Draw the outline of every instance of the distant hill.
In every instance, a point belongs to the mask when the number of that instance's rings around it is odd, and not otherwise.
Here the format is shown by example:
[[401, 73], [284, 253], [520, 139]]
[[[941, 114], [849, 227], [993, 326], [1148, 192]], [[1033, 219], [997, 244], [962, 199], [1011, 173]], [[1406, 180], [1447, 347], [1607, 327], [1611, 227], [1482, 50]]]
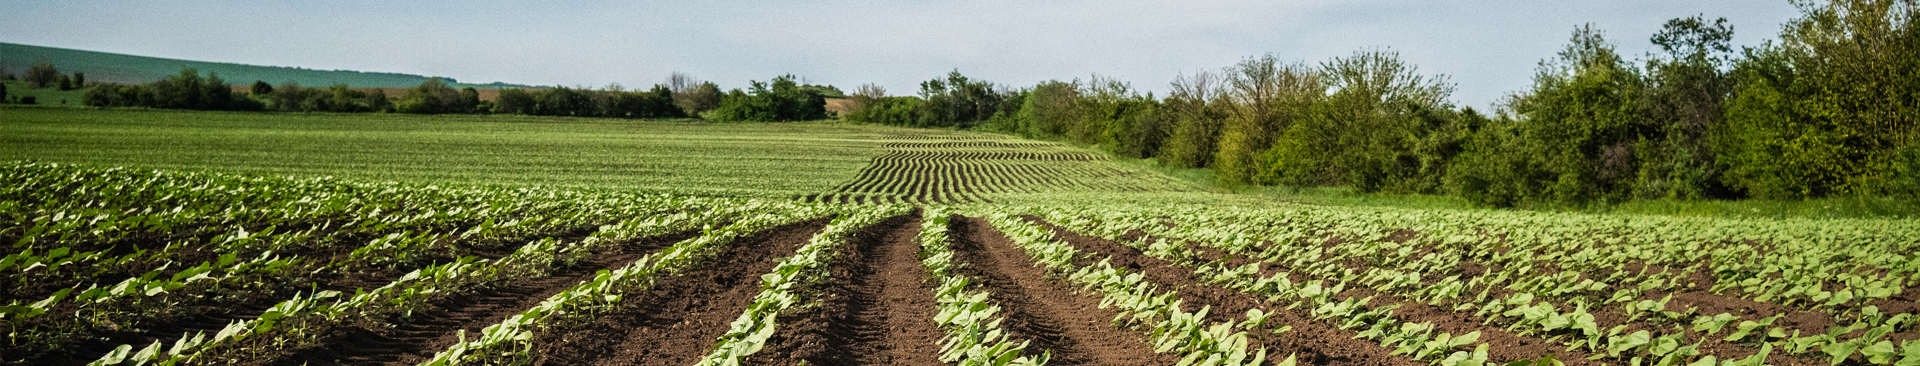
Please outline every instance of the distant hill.
[[[184, 68], [196, 68], [201, 74], [216, 73], [230, 84], [241, 86], [252, 84], [256, 80], [265, 81], [276, 86], [290, 82], [310, 87], [344, 84], [358, 88], [401, 88], [417, 86], [430, 78], [422, 75], [334, 70], [316, 70], [292, 67], [264, 66], [161, 58], [0, 42], [0, 70], [17, 75], [22, 74], [31, 64], [41, 61], [49, 62], [63, 73], [84, 72], [88, 81], [134, 84], [144, 84], [177, 74]], [[485, 84], [473, 84], [459, 83], [453, 79], [441, 77], [456, 87], [493, 88], [527, 88], [531, 86], [497, 82]]]

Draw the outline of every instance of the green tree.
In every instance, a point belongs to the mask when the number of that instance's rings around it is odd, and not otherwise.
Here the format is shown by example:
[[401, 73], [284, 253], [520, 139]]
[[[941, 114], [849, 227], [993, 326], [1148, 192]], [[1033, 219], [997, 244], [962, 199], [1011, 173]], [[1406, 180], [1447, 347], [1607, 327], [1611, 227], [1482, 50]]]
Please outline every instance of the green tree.
[[72, 79], [66, 75], [62, 74], [57, 76], [57, 80], [58, 90], [65, 91], [72, 90], [75, 88]]
[[420, 85], [410, 89], [402, 95], [395, 105], [396, 111], [404, 113], [436, 114], [445, 113], [463, 113], [462, 108], [472, 108], [463, 98], [462, 93], [448, 85], [440, 78], [429, 78]]
[[225, 110], [232, 109], [232, 105], [234, 100], [232, 93], [232, 86], [227, 83], [215, 73], [209, 73], [209, 75], [204, 81], [200, 88], [201, 95], [199, 104], [196, 108], [200, 109], [217, 110]]
[[263, 81], [259, 81], [257, 80], [251, 87], [250, 91], [252, 95], [260, 96], [272, 93], [274, 88], [269, 84]]
[[1735, 132], [1724, 136], [1721, 155], [1729, 184], [1761, 198], [1819, 197], [1840, 194], [1916, 194], [1914, 163], [1920, 104], [1913, 96], [1920, 95], [1920, 64], [1920, 30], [1912, 25], [1917, 5], [1914, 0], [1837, 0], [1827, 3], [1802, 3], [1803, 16], [1788, 23], [1783, 32], [1781, 45], [1750, 49], [1734, 71], [1739, 84], [1726, 112], [1727, 126]]
[[393, 108], [392, 103], [384, 90], [380, 88], [376, 88], [366, 94], [364, 103], [369, 111], [376, 112], [388, 112]]
[[[1263, 184], [1255, 180], [1263, 174], [1262, 171], [1271, 172], [1287, 169], [1290, 167], [1264, 166], [1259, 161], [1269, 162], [1285, 160], [1273, 156], [1302, 155], [1307, 147], [1301, 144], [1274, 150], [1273, 146], [1277, 137], [1296, 123], [1306, 118], [1308, 109], [1324, 95], [1327, 87], [1321, 74], [1302, 63], [1283, 64], [1272, 55], [1249, 58], [1227, 70], [1224, 110], [1228, 111], [1213, 162], [1216, 178], [1227, 184]], [[1283, 175], [1287, 173], [1264, 173], [1267, 176]], [[1259, 155], [1270, 155], [1262, 159]]]
[[502, 89], [494, 105], [493, 113], [512, 114], [531, 114], [532, 109], [536, 102], [533, 94], [521, 89]]
[[73, 83], [76, 88], [86, 88], [86, 78], [84, 72], [75, 72], [72, 77], [73, 79]]
[[1722, 70], [1729, 65], [1733, 31], [1724, 18], [1709, 22], [1699, 16], [1669, 20], [1651, 40], [1663, 51], [1647, 62], [1647, 83], [1644, 98], [1645, 118], [1658, 130], [1636, 145], [1635, 151], [1640, 165], [1634, 189], [1634, 196], [1648, 199], [1671, 198], [1678, 199], [1723, 198], [1733, 196], [1721, 180], [1721, 168], [1714, 146], [1715, 135], [1724, 131], [1724, 102], [1733, 91], [1734, 80]]
[[27, 82], [34, 88], [45, 88], [56, 82], [61, 73], [49, 62], [41, 61], [30, 65], [26, 73], [23, 77], [23, 81]]
[[1202, 71], [1192, 76], [1179, 75], [1171, 84], [1171, 94], [1163, 101], [1172, 119], [1168, 139], [1159, 154], [1159, 163], [1176, 168], [1199, 168], [1211, 166], [1226, 113], [1219, 98], [1223, 92], [1220, 88], [1217, 74]]

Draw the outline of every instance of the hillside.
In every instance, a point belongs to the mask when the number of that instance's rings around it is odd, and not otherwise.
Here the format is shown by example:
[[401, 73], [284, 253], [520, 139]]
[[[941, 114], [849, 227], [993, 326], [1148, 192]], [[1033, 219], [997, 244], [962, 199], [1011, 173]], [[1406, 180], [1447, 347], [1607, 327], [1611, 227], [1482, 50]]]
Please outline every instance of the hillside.
[[[420, 75], [339, 70], [316, 70], [293, 67], [248, 65], [242, 64], [173, 59], [9, 43], [0, 43], [0, 70], [18, 75], [24, 72], [31, 64], [41, 61], [49, 62], [64, 73], [84, 72], [90, 81], [134, 84], [151, 82], [167, 76], [178, 74], [184, 68], [196, 68], [202, 73], [217, 73], [231, 84], [240, 85], [250, 84], [257, 80], [277, 85], [291, 82], [307, 86], [323, 86], [344, 84], [356, 87], [377, 88], [399, 88], [416, 86], [431, 77]], [[455, 82], [455, 87], [495, 88], [528, 87], [524, 85], [502, 83], [472, 84]], [[454, 79], [442, 77], [450, 82]]]

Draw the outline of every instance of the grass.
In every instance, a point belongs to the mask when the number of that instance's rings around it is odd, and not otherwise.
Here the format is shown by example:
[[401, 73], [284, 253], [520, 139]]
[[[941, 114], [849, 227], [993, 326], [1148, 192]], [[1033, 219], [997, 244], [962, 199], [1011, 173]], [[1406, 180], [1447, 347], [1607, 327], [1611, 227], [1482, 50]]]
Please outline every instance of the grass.
[[477, 185], [564, 187], [707, 195], [780, 197], [825, 190], [850, 179], [881, 152], [884, 135], [902, 130], [898, 128], [818, 123], [749, 124], [713, 124], [690, 120], [632, 120], [521, 116], [360, 114], [283, 114], [277, 113], [37, 108], [9, 105], [4, 108], [4, 133], [0, 133], [0, 160], [28, 160], [173, 169]]
[[46, 88], [33, 88], [25, 81], [5, 81], [8, 103], [12, 103], [17, 98], [31, 96], [37, 99], [35, 106], [52, 107], [84, 107], [82, 103], [86, 89], [79, 89], [63, 91], [52, 85]]

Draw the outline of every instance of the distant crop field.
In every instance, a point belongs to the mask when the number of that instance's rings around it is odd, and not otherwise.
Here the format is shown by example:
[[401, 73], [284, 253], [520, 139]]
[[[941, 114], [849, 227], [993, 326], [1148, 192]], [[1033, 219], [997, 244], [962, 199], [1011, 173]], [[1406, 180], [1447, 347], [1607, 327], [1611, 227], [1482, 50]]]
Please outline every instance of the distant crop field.
[[28, 108], [12, 107], [4, 111], [6, 133], [0, 136], [0, 160], [21, 160], [219, 172], [308, 176], [331, 176], [358, 180], [517, 187], [535, 186], [737, 197], [792, 198], [832, 202], [968, 203], [1126, 192], [1149, 200], [1193, 190], [1171, 179], [1107, 161], [1092, 150], [981, 133], [826, 123], [715, 124], [692, 120], [635, 120], [484, 115], [308, 114]]

